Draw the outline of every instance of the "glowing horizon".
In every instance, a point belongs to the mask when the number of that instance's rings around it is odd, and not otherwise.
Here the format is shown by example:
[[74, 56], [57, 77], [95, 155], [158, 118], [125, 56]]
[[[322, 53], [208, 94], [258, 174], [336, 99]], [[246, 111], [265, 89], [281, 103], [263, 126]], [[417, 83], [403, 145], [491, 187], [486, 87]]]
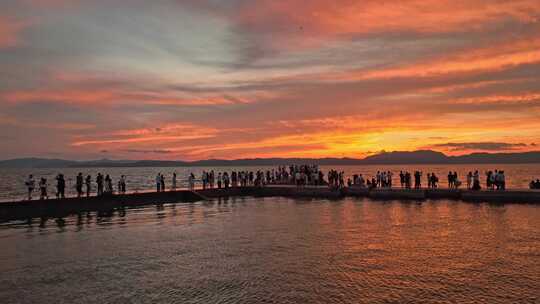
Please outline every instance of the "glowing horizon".
[[213, 158], [228, 159], [267, 157], [342, 157], [361, 158], [379, 151], [407, 151], [430, 149], [454, 156], [474, 152], [512, 152], [535, 151], [540, 141], [540, 2], [536, 0], [496, 1], [349, 1], [255, 1], [167, 0], [151, 4], [146, 1], [21, 0], [0, 4], [0, 137], [2, 141], [0, 159], [34, 156], [74, 159], [143, 159], [196, 160]]

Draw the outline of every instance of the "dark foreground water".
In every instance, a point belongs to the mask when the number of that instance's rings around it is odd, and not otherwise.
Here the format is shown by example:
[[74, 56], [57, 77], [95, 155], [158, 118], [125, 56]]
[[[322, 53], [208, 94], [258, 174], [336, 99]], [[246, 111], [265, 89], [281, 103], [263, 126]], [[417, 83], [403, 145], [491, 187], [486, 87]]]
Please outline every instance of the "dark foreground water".
[[365, 199], [346, 199], [338, 201], [246, 198], [219, 202], [154, 206], [105, 214], [90, 213], [59, 219], [35, 219], [28, 222], [13, 222], [0, 224], [0, 303], [6, 303], [540, 303], [540, 207], [532, 205], [505, 205], [471, 204], [447, 201], [407, 202], [376, 202]]

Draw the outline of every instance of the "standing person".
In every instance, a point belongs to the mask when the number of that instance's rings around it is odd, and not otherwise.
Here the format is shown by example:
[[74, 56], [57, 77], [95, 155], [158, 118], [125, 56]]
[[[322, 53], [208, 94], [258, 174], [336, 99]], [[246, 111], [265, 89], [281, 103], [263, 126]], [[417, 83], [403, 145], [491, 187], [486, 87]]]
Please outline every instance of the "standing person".
[[165, 191], [165, 179], [163, 174], [161, 174], [160, 178], [161, 190], [162, 192]]
[[470, 190], [472, 185], [472, 183], [473, 175], [471, 171], [469, 171], [467, 175], [467, 189]]
[[479, 176], [479, 172], [477, 170], [474, 172], [473, 179], [473, 183], [472, 190], [479, 190], [481, 189]]
[[237, 187], [238, 184], [237, 183], [238, 179], [237, 181], [237, 173], [238, 172], [234, 171], [231, 173], [232, 187]]
[[194, 189], [194, 182], [195, 178], [193, 173], [190, 173], [190, 174], [188, 178], [188, 186], [189, 190], [193, 191]]
[[405, 177], [405, 186], [407, 189], [411, 189], [411, 175], [409, 171], [406, 171], [405, 175], [404, 179]]
[[295, 175], [295, 182], [297, 187], [300, 187], [301, 185], [301, 174], [300, 172], [296, 172]]
[[125, 175], [121, 175], [120, 182], [119, 180], [120, 187], [119, 192], [120, 190], [121, 194], [125, 194], [126, 192], [126, 182]]
[[103, 195], [104, 185], [104, 179], [102, 174], [100, 173], [99, 172], [96, 178], [97, 188], [97, 195], [99, 196]]
[[45, 178], [41, 178], [40, 183], [39, 181], [40, 195], [40, 200], [48, 199], [47, 188], [47, 181]]
[[161, 190], [161, 173], [158, 173], [155, 179], [156, 184], [157, 192], [160, 192]]
[[57, 184], [57, 193], [56, 195], [57, 199], [62, 198], [62, 199], [65, 198], [65, 180], [63, 174], [58, 174], [56, 178]]
[[177, 185], [177, 177], [176, 172], [173, 173], [172, 182], [172, 191], [176, 191]]
[[437, 188], [437, 184], [439, 180], [437, 176], [436, 176], [434, 172], [432, 172], [431, 176], [431, 180], [432, 188]]
[[218, 174], [217, 181], [218, 189], [221, 189], [222, 183], [222, 175], [220, 171]]
[[226, 190], [227, 189], [229, 188], [230, 181], [229, 176], [227, 172], [226, 171], [223, 175], [224, 186]]
[[88, 174], [85, 180], [86, 190], [86, 196], [88, 197], [90, 196], [91, 188], [91, 176], [89, 175]]
[[78, 172], [80, 173], [76, 176], [76, 185], [77, 197], [80, 198], [82, 196], [83, 192], [83, 177], [82, 173]]
[[499, 171], [498, 178], [498, 190], [505, 190], [505, 176], [504, 171]]
[[32, 192], [34, 191], [35, 187], [35, 181], [32, 174], [31, 173], [25, 183], [26, 186], [28, 191], [28, 200], [31, 200], [32, 198]]
[[421, 178], [422, 172], [418, 171], [415, 171], [415, 189], [420, 189], [421, 187]]
[[113, 193], [113, 189], [112, 180], [108, 174], [107, 174], [105, 178], [105, 191], [107, 194], [111, 194]]
[[490, 174], [490, 180], [491, 190], [495, 190], [496, 180], [495, 182], [495, 177], [498, 173], [498, 172], [496, 169], [495, 172]]
[[202, 186], [203, 190], [206, 189], [207, 181], [207, 175], [206, 171], [203, 171], [201, 176]]
[[486, 188], [489, 189], [490, 189], [492, 185], [491, 184], [492, 178], [491, 178], [493, 174], [491, 170], [485, 173], [486, 177]]

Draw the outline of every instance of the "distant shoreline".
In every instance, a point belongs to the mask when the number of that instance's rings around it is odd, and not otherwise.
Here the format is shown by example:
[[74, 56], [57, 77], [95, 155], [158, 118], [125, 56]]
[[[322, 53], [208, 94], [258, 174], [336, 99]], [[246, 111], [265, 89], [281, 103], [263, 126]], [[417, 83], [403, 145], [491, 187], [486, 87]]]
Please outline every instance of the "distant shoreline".
[[429, 150], [385, 152], [369, 156], [362, 159], [352, 158], [256, 158], [229, 160], [215, 159], [192, 161], [135, 160], [111, 160], [107, 159], [87, 161], [78, 161], [59, 159], [35, 158], [20, 158], [0, 161], [0, 168], [98, 168], [139, 167], [227, 167], [250, 166], [280, 166], [294, 164], [313, 164], [324, 166], [369, 165], [450, 165], [473, 164], [535, 164], [540, 163], [540, 151], [512, 153], [475, 153], [457, 156], [448, 156], [440, 152]]
[[[74, 169], [97, 168], [150, 168], [154, 167], [159, 168], [191, 168], [195, 167], [206, 168], [223, 168], [228, 167], [232, 168], [237, 167], [265, 167], [294, 164], [298, 163], [277, 163], [275, 164], [234, 164], [212, 165], [158, 165], [107, 165], [99, 166], [101, 165], [75, 166], [60, 166], [62, 167], [54, 166], [26, 167], [8, 167], [6, 166], [0, 167], [0, 169]], [[533, 165], [540, 164], [540, 162], [516, 162], [512, 163], [508, 162], [472, 162], [470, 163], [392, 163], [348, 164], [344, 163], [338, 164], [316, 164], [320, 166], [396, 166], [427, 165], [486, 165], [490, 164], [497, 165]]]

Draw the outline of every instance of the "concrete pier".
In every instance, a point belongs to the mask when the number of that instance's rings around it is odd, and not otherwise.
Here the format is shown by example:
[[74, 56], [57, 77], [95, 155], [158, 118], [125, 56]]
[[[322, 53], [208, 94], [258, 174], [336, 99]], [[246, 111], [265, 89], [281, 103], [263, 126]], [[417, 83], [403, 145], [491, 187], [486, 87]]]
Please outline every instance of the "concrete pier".
[[338, 190], [333, 190], [323, 186], [316, 187], [312, 186], [299, 188], [294, 186], [267, 186], [265, 187], [243, 187], [224, 189], [211, 189], [191, 191], [187, 190], [160, 192], [135, 193], [123, 195], [114, 195], [94, 197], [5, 202], [0, 204], [0, 221], [19, 219], [25, 219], [37, 217], [53, 217], [91, 211], [108, 211], [121, 208], [170, 203], [192, 202], [227, 197], [241, 196], [264, 197], [277, 197], [338, 199], [346, 196], [355, 197], [365, 197], [375, 200], [413, 200], [420, 201], [428, 199], [432, 200], [443, 199], [459, 200], [473, 202], [540, 204], [540, 191], [530, 190], [484, 191], [453, 190], [449, 189], [371, 189], [356, 187], [351, 187]]
[[204, 197], [195, 192], [189, 191], [175, 191], [173, 192], [163, 192], [135, 193], [123, 195], [96, 196], [90, 197], [41, 200], [10, 202], [6, 202], [0, 203], [0, 221], [19, 219], [25, 219], [38, 217], [55, 216], [63, 216], [82, 212], [95, 211], [105, 211], [128, 207], [135, 207], [154, 204], [172, 203], [181, 202], [192, 202], [204, 200]]
[[379, 199], [386, 200], [395, 199], [418, 200], [424, 200], [426, 197], [426, 193], [424, 190], [400, 189], [373, 189], [368, 192], [368, 197], [374, 199]]

